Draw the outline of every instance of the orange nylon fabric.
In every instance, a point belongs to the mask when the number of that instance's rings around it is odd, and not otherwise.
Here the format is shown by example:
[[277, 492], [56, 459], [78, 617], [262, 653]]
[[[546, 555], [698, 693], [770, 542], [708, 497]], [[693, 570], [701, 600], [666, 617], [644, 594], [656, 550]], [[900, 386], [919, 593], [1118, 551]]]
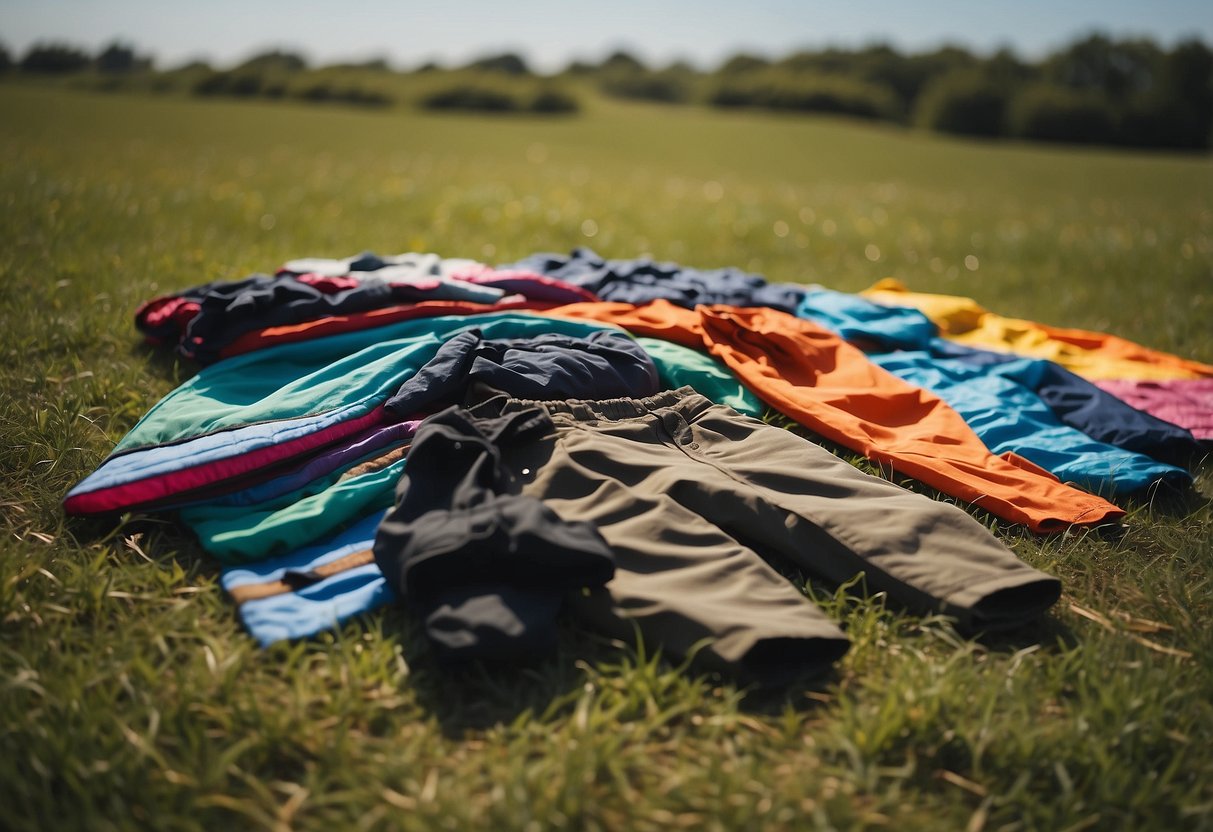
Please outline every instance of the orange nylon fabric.
[[1199, 378], [1213, 376], [1213, 366], [1149, 348], [1109, 334], [1084, 330], [1054, 327], [1027, 320], [1004, 317], [986, 310], [972, 299], [959, 296], [913, 292], [896, 279], [886, 278], [860, 294], [877, 303], [918, 309], [934, 322], [945, 337], [972, 346], [1054, 361], [1075, 373], [1092, 380], [1116, 379], [1150, 381]]
[[1046, 471], [1013, 454], [994, 456], [956, 412], [935, 395], [909, 384], [871, 363], [861, 351], [812, 323], [773, 309], [701, 306], [691, 311], [662, 300], [639, 306], [623, 303], [578, 303], [543, 313], [616, 324], [635, 334], [660, 338], [707, 351], [723, 361], [738, 378], [767, 404], [828, 439], [950, 495], [963, 499], [1000, 517], [1044, 533], [1060, 531], [1073, 524], [1092, 524], [1120, 518], [1125, 512], [1106, 500], [1061, 483]]

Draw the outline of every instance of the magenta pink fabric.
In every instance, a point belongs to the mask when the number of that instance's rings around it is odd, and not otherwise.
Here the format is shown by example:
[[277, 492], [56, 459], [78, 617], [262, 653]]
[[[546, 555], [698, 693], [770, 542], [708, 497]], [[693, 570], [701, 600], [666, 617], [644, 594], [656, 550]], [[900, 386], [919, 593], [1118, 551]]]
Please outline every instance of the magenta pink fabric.
[[169, 473], [69, 497], [64, 502], [68, 514], [93, 514], [137, 507], [144, 508], [166, 500], [181, 500], [187, 498], [191, 491], [249, 474], [344, 438], [350, 437], [387, 420], [386, 412], [381, 406], [356, 419], [335, 424], [321, 431], [230, 458], [186, 468]]
[[1156, 381], [1112, 380], [1099, 380], [1094, 383], [1099, 387], [1135, 407], [1159, 418], [1188, 429], [1198, 440], [1213, 440], [1213, 379], [1177, 379]]

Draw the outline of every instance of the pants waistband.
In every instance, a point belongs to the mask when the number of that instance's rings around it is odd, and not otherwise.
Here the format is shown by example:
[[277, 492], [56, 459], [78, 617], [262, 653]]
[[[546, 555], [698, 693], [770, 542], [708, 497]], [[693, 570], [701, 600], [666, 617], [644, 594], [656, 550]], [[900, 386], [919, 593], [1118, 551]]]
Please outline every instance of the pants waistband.
[[506, 399], [492, 409], [502, 414], [535, 408], [546, 410], [549, 415], [570, 417], [577, 421], [619, 420], [644, 416], [663, 410], [675, 410], [688, 419], [695, 417], [704, 410], [712, 406], [712, 402], [687, 385], [679, 389], [666, 391], [646, 398], [620, 398], [600, 400], [557, 400], [551, 401], [516, 399]]

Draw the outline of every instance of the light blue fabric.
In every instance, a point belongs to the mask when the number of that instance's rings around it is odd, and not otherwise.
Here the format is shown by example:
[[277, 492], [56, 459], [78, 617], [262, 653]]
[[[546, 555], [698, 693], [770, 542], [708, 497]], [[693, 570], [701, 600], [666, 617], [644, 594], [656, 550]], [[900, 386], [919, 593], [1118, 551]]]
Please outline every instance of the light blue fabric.
[[320, 414], [247, 425], [242, 427], [199, 436], [170, 444], [145, 447], [110, 457], [95, 471], [71, 490], [68, 497], [100, 490], [147, 478], [164, 475], [181, 469], [183, 460], [188, 460], [191, 467], [221, 461], [320, 432], [336, 424], [364, 414], [367, 410], [357, 404]]
[[799, 318], [811, 321], [837, 334], [844, 339], [861, 345], [865, 342], [874, 343], [884, 349], [923, 349], [937, 334], [937, 327], [922, 313], [915, 309], [879, 305], [860, 296], [812, 286], [807, 291], [796, 313]]
[[1011, 451], [1048, 470], [1060, 479], [1106, 497], [1131, 494], [1160, 481], [1179, 486], [1191, 483], [1190, 475], [1182, 469], [1096, 440], [1062, 423], [1031, 387], [1031, 380], [1040, 367], [1030, 359], [983, 367], [957, 359], [940, 359], [925, 351], [901, 351], [868, 355], [872, 361], [906, 381], [934, 392], [956, 410], [995, 454]]
[[[388, 585], [374, 562], [317, 581], [294, 592], [248, 601], [239, 606], [240, 615], [251, 634], [263, 647], [281, 639], [303, 638], [334, 627], [350, 617], [394, 602], [397, 597]], [[375, 512], [330, 539], [263, 563], [226, 569], [221, 576], [221, 585], [229, 592], [238, 587], [280, 581], [290, 573], [305, 574], [318, 567], [371, 547], [383, 512]]]

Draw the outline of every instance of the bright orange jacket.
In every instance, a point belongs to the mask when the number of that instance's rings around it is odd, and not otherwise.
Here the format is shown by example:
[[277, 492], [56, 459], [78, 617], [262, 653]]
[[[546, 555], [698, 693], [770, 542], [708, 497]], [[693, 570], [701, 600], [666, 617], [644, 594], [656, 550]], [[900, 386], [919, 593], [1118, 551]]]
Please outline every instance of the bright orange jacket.
[[1015, 454], [993, 455], [960, 416], [938, 397], [899, 379], [870, 362], [860, 350], [814, 324], [774, 309], [701, 306], [692, 311], [661, 300], [641, 306], [611, 302], [571, 304], [543, 313], [617, 324], [637, 335], [657, 337], [709, 352], [724, 362], [762, 401], [827, 439], [955, 497], [1038, 532], [1057, 532], [1073, 524], [1091, 524], [1117, 519], [1125, 512], [1103, 499], [1059, 482], [1055, 477]]

